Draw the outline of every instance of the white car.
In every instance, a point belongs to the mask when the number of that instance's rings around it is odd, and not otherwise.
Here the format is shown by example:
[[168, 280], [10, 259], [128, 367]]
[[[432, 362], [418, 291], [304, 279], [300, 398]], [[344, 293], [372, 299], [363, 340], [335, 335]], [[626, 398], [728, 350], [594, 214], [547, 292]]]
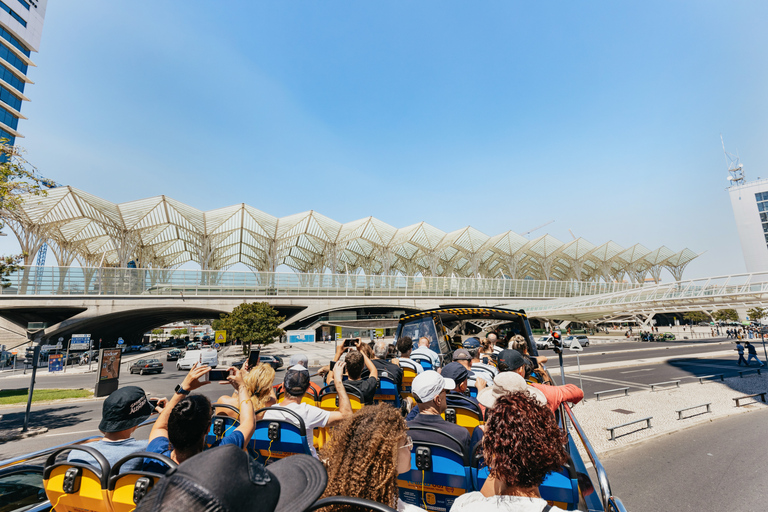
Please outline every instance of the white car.
[[589, 338], [585, 335], [571, 335], [564, 338], [563, 343], [564, 347], [571, 347], [574, 342], [578, 341], [581, 347], [585, 347], [589, 346]]
[[536, 341], [536, 345], [537, 349], [550, 349], [554, 348], [554, 340], [552, 336], [549, 335], [540, 337]]
[[187, 350], [177, 361], [176, 366], [177, 370], [190, 370], [193, 364], [198, 362], [204, 365], [207, 365], [214, 369], [218, 364], [218, 352], [214, 349], [203, 349], [201, 350]]

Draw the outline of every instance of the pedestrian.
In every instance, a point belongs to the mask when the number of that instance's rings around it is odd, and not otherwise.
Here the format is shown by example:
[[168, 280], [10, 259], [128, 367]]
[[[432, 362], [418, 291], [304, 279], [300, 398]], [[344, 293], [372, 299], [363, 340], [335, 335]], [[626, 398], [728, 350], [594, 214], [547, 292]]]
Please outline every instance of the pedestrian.
[[748, 352], [747, 366], [749, 366], [749, 362], [754, 358], [759, 364], [760, 367], [765, 366], [764, 363], [761, 362], [757, 356], [756, 350], [754, 346], [749, 342], [745, 342], [745, 346]]
[[737, 341], [737, 344], [735, 349], [738, 353], [739, 358], [738, 359], [738, 365], [741, 366], [742, 362], [747, 366], [749, 365], [748, 364], [744, 357], [744, 348], [740, 342], [741, 341]]

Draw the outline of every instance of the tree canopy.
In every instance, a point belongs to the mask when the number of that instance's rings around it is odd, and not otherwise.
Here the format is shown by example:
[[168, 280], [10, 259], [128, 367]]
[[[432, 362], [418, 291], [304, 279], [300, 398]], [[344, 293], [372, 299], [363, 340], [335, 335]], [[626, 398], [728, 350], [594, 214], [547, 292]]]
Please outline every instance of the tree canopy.
[[251, 344], [269, 344], [275, 342], [278, 337], [282, 335], [284, 331], [279, 326], [286, 318], [279, 315], [277, 311], [264, 301], [256, 303], [245, 303], [238, 305], [229, 315], [222, 315], [220, 325], [216, 322], [214, 328], [221, 327], [226, 330], [228, 340], [238, 339], [243, 342], [244, 349]]
[[713, 313], [713, 317], [714, 317], [716, 321], [729, 321], [738, 322], [739, 318], [738, 314], [735, 309], [721, 309], [723, 310], [718, 310]]
[[692, 323], [703, 322], [709, 322], [710, 318], [707, 314], [701, 311], [690, 311], [683, 314], [683, 318], [692, 322]]
[[[13, 215], [23, 201], [22, 194], [45, 195], [45, 186], [53, 186], [51, 181], [40, 176], [36, 168], [27, 162], [23, 157], [24, 150], [19, 147], [8, 144], [8, 139], [0, 139], [0, 207], [3, 217]], [[25, 255], [0, 256], [0, 287], [7, 288], [11, 283], [6, 277], [19, 269], [19, 264]], [[0, 217], [0, 229], [4, 228], [4, 223]]]
[[181, 329], [173, 329], [170, 334], [176, 337], [186, 335], [188, 334], [188, 329], [184, 328], [184, 329], [179, 328]]
[[759, 321], [767, 316], [768, 316], [768, 312], [765, 308], [759, 307], [748, 309], [747, 314], [750, 320], [754, 320]]

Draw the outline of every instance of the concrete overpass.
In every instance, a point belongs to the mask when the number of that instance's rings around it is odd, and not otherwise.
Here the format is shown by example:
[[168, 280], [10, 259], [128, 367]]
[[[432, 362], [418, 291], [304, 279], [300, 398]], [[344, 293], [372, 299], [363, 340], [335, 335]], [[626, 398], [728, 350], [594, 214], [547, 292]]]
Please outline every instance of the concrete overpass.
[[[216, 318], [244, 302], [268, 302], [286, 316], [283, 326], [295, 325], [326, 313], [360, 307], [412, 311], [448, 305], [466, 305], [518, 307], [520, 301], [539, 301], [570, 297], [581, 297], [637, 288], [635, 284], [414, 276], [373, 276], [354, 274], [323, 274], [271, 273], [72, 267], [25, 267], [9, 277], [10, 286], [0, 291], [0, 316], [8, 322], [2, 332], [15, 331], [17, 344], [28, 322], [47, 322], [44, 338], [55, 340], [76, 333], [91, 333], [92, 337], [110, 343], [120, 337], [132, 342], [152, 328], [175, 321], [196, 318]], [[5, 335], [3, 343], [10, 345], [12, 341]]]

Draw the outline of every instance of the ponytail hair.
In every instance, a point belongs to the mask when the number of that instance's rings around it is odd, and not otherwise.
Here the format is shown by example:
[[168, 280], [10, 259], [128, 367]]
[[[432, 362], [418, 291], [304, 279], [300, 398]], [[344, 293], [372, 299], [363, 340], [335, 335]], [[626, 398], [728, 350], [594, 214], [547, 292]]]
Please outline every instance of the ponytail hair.
[[202, 450], [204, 439], [210, 424], [212, 413], [211, 403], [207, 397], [198, 394], [185, 397], [172, 409], [168, 422], [168, 430], [169, 440], [175, 450], [185, 454], [194, 454]]

